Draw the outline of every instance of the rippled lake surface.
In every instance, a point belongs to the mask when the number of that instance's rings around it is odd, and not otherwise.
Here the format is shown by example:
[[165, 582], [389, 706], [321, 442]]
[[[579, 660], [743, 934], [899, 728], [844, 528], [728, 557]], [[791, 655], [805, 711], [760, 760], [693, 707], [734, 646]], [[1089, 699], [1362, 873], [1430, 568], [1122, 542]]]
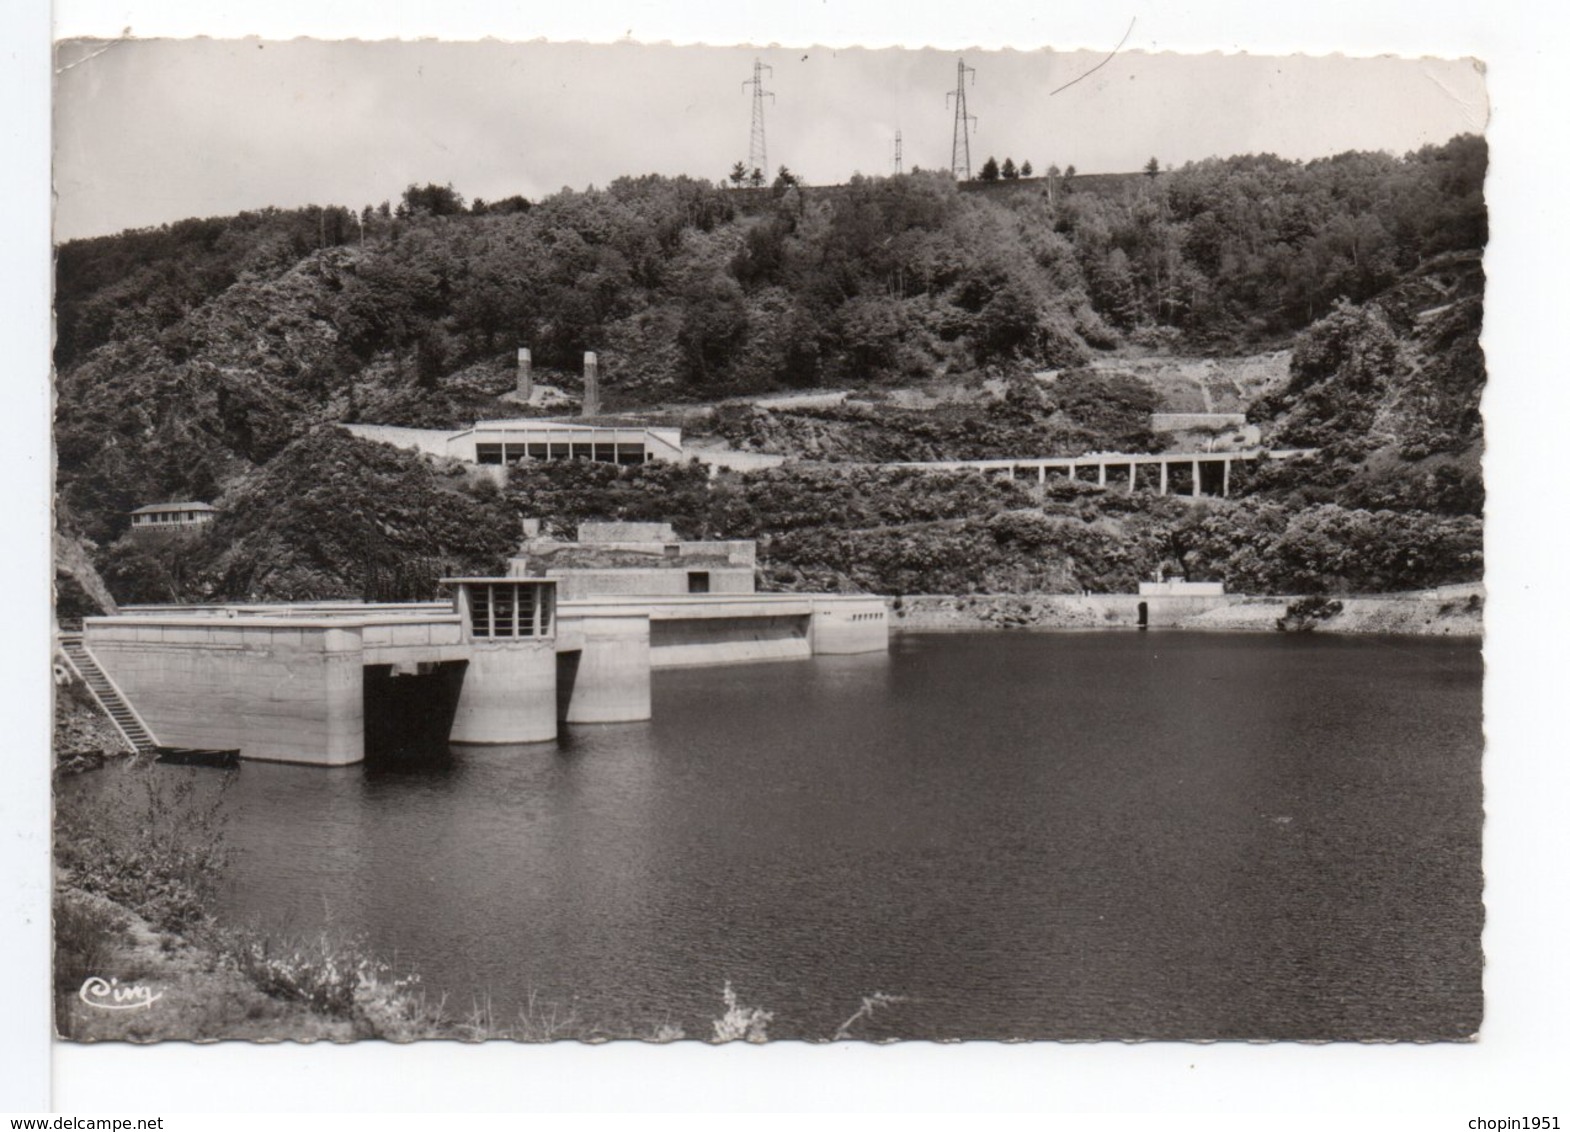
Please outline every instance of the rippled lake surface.
[[667, 1021], [706, 1037], [728, 979], [743, 1002], [773, 1010], [772, 1037], [827, 1037], [873, 991], [906, 997], [853, 1031], [867, 1038], [1467, 1038], [1481, 1025], [1481, 659], [1476, 644], [1399, 638], [1110, 632], [899, 636], [888, 655], [656, 673], [652, 723], [574, 728], [558, 744], [460, 749], [439, 766], [321, 769], [247, 763], [230, 793], [231, 839], [240, 852], [228, 915], [282, 930], [359, 932], [461, 1012], [482, 999], [504, 1020], [531, 994], [608, 1025], [648, 1029]]

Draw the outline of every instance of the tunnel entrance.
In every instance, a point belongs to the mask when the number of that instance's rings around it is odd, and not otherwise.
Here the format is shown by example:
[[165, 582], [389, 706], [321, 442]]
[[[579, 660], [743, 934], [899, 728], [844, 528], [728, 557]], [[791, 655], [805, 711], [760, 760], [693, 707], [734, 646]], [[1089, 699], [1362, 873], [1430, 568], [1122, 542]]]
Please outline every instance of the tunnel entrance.
[[446, 757], [451, 729], [468, 661], [449, 662], [422, 662], [411, 666], [369, 665], [363, 668], [364, 752], [367, 761], [409, 761]]
[[1147, 602], [1142, 601], [1138, 603], [1137, 612], [1137, 624], [1139, 629], [1148, 629], [1149, 623], [1149, 610]]

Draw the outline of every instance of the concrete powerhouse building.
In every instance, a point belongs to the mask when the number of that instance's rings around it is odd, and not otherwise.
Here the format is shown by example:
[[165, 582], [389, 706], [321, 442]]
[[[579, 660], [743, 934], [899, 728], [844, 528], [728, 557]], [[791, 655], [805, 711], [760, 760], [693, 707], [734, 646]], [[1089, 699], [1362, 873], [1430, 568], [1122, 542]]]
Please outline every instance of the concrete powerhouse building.
[[452, 431], [357, 423], [342, 426], [363, 439], [380, 441], [435, 456], [452, 458], [479, 465], [505, 465], [525, 459], [549, 460], [584, 459], [626, 466], [662, 461], [679, 462], [683, 457], [680, 429], [635, 426], [593, 425], [525, 418], [478, 421], [470, 428]]

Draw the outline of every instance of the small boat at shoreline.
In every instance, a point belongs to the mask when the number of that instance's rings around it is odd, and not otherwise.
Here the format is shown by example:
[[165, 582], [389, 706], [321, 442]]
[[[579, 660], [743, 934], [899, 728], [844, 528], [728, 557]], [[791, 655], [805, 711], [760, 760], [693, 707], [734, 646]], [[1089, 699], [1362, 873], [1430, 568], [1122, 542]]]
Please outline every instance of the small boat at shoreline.
[[212, 767], [228, 769], [239, 767], [240, 748], [219, 749], [174, 747], [160, 746], [157, 750], [157, 762], [176, 765]]

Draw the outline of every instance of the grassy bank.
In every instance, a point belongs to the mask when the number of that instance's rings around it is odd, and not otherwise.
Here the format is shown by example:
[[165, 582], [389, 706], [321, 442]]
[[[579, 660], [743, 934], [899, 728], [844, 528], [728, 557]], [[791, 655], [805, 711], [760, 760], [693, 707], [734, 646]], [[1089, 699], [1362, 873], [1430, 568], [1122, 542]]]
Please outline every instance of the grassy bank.
[[[56, 961], [54, 980], [57, 1034], [81, 1042], [246, 1041], [347, 1042], [359, 1040], [558, 1041], [600, 1042], [622, 1040], [664, 1043], [690, 1038], [712, 1042], [766, 1042], [774, 1013], [744, 1002], [727, 982], [715, 996], [716, 1017], [692, 1035], [670, 1020], [600, 1021], [531, 994], [523, 1007], [506, 1017], [480, 997], [462, 1011], [424, 993], [416, 975], [396, 973], [360, 942], [325, 935], [285, 940], [222, 927], [210, 921], [182, 932], [169, 931], [124, 905], [62, 878], [57, 884], [55, 903]], [[875, 1013], [899, 1004], [900, 997], [881, 993], [869, 994], [825, 1041], [858, 1037], [856, 1027]], [[142, 1005], [111, 1008], [117, 999]]]
[[[66, 878], [57, 881], [55, 901], [56, 950], [54, 980], [56, 1030], [60, 1037], [78, 1041], [251, 1040], [347, 1040], [357, 1035], [352, 1020], [329, 1017], [304, 1003], [266, 993], [245, 976], [214, 947], [193, 938], [165, 930], [120, 903], [81, 888]], [[143, 988], [151, 1000], [147, 1007], [112, 1009], [113, 990]], [[108, 994], [97, 994], [89, 980], [113, 980]]]

